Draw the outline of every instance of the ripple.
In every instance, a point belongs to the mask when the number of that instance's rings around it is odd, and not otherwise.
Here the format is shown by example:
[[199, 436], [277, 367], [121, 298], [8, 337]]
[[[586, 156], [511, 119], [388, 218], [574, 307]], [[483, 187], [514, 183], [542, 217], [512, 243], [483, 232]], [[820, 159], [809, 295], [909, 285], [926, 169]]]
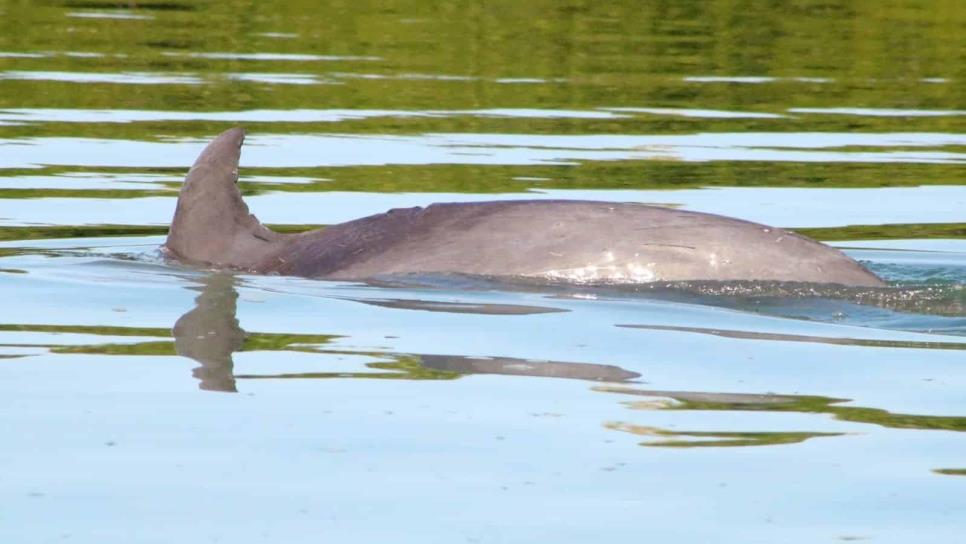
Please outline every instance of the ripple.
[[[468, 164], [485, 165], [567, 165], [578, 161], [649, 160], [670, 160], [688, 162], [727, 161], [762, 161], [884, 163], [966, 163], [966, 154], [940, 151], [890, 150], [890, 147], [935, 147], [965, 145], [966, 135], [935, 133], [846, 134], [838, 133], [712, 133], [676, 135], [566, 135], [447, 133], [431, 133], [416, 136], [334, 134], [308, 135], [254, 134], [248, 137], [241, 161], [244, 166], [291, 167], [370, 165]], [[183, 166], [192, 164], [205, 140], [160, 143], [88, 138], [24, 138], [20, 139], [0, 139], [0, 146], [16, 146], [17, 152], [0, 155], [0, 168], [34, 168], [50, 164], [77, 166]], [[850, 146], [881, 147], [883, 151], [844, 151], [833, 148]], [[241, 121], [235, 114], [211, 114], [210, 120]], [[136, 115], [145, 120], [158, 120], [157, 114], [122, 113], [121, 120]], [[251, 115], [276, 121], [276, 113], [261, 111]], [[7, 120], [23, 123], [23, 117], [8, 114]], [[318, 117], [340, 117], [341, 112], [326, 112]], [[357, 113], [362, 117], [386, 114], [362, 111]], [[193, 119], [206, 114], [185, 113], [183, 118]], [[113, 112], [94, 112], [99, 117], [119, 115]], [[290, 118], [297, 118], [304, 113], [296, 111], [288, 114]]]
[[309, 62], [318, 61], [374, 61], [383, 60], [380, 56], [329, 55], [260, 52], [254, 53], [216, 52], [163, 52], [163, 56], [174, 57], [184, 57], [217, 60], [269, 61]]
[[477, 77], [458, 75], [434, 74], [411, 73], [393, 74], [359, 73], [350, 73], [340, 72], [331, 74], [336, 77], [348, 79], [379, 80], [416, 80], [439, 81], [475, 81], [481, 79]]
[[[550, 109], [523, 109], [443, 110], [389, 110], [333, 109], [254, 110], [210, 112], [131, 110], [112, 109], [100, 110], [40, 108], [0, 109], [0, 122], [18, 123], [127, 123], [153, 121], [196, 121], [290, 123], [336, 122], [388, 117], [411, 118], [435, 118], [470, 117], [561, 119], [621, 119], [629, 116], [603, 111], [558, 110]], [[300, 74], [232, 74], [242, 79], [276, 83], [305, 84], [317, 82], [302, 81]]]
[[0, 58], [51, 58], [61, 56], [71, 58], [105, 58], [109, 56], [116, 58], [126, 58], [127, 54], [117, 53], [111, 55], [95, 52], [73, 51], [46, 51], [24, 52], [11, 52], [0, 52]]
[[941, 342], [926, 340], [877, 339], [842, 337], [819, 336], [783, 333], [775, 333], [712, 328], [672, 326], [666, 325], [622, 324], [616, 326], [626, 328], [704, 334], [733, 339], [815, 343], [864, 347], [920, 349], [957, 350], [966, 350], [966, 342]]
[[656, 447], [691, 448], [702, 447], [737, 447], [768, 446], [797, 444], [813, 438], [843, 436], [845, 433], [803, 432], [733, 432], [711, 431], [679, 431], [649, 426], [636, 425], [622, 422], [607, 422], [604, 427], [611, 429], [649, 438], [652, 439], [639, 444], [643, 446]]
[[504, 357], [473, 357], [442, 355], [419, 355], [419, 361], [423, 367], [461, 374], [491, 374], [588, 380], [595, 381], [621, 382], [640, 377], [640, 374], [616, 366], [588, 363], [538, 361]]
[[833, 79], [821, 77], [782, 77], [784, 78], [765, 76], [687, 76], [682, 79], [687, 82], [708, 83], [728, 83], [753, 84], [772, 83], [782, 81], [793, 81], [807, 83], [831, 83]]
[[[548, 82], [548, 80], [540, 78], [513, 78], [508, 77], [504, 78], [498, 78], [493, 81], [503, 84], [540, 84]], [[564, 81], [560, 79], [556, 79], [552, 81]]]
[[427, 116], [446, 117], [466, 115], [466, 116], [510, 118], [569, 119], [615, 119], [626, 118], [630, 116], [617, 114], [606, 111], [590, 111], [545, 109], [508, 108], [493, 108], [478, 110], [432, 110], [424, 112]]
[[734, 83], [757, 84], [777, 81], [778, 78], [761, 76], [687, 76], [682, 79], [687, 82], [710, 83]]
[[740, 412], [793, 412], [830, 415], [839, 420], [876, 425], [887, 428], [924, 429], [966, 432], [966, 417], [958, 416], [897, 413], [878, 408], [851, 405], [847, 399], [813, 395], [788, 395], [676, 391], [649, 391], [620, 386], [595, 386], [594, 391], [616, 394], [671, 399], [671, 403], [656, 403], [649, 401], [624, 403], [628, 408], [636, 410], [711, 411]]
[[789, 108], [787, 111], [795, 113], [839, 115], [846, 115], [880, 117], [930, 117], [961, 116], [966, 115], [966, 110], [930, 110], [866, 108]]
[[380, 299], [346, 298], [356, 302], [386, 308], [449, 313], [503, 316], [514, 315], [530, 315], [565, 312], [570, 311], [565, 309], [542, 306], [512, 304], [460, 302], [416, 299], [402, 299], [394, 298]]
[[322, 80], [315, 76], [310, 74], [286, 73], [230, 73], [225, 75], [230, 79], [241, 81], [273, 84], [296, 85], [339, 84], [338, 82]]
[[0, 51], [0, 58], [43, 58], [51, 56], [50, 54], [46, 53], [34, 53], [18, 52]]
[[749, 118], [772, 119], [786, 118], [787, 116], [779, 114], [756, 112], [747, 112], [720, 110], [669, 108], [620, 107], [604, 108], [609, 111], [625, 112], [630, 113], [644, 113], [656, 115], [667, 115], [700, 118], [717, 118], [734, 119]]
[[[828, 227], [859, 223], [913, 223], [962, 220], [961, 206], [966, 206], [966, 187], [927, 186], [907, 188], [853, 189], [716, 188], [673, 191], [651, 190], [546, 190], [517, 193], [371, 193], [340, 191], [313, 193], [272, 192], [245, 198], [253, 210], [263, 222], [282, 225], [301, 224], [334, 224], [396, 208], [426, 206], [435, 202], [467, 202], [520, 199], [581, 199], [614, 202], [635, 202], [678, 205], [683, 209], [721, 214], [772, 225], [791, 227]], [[170, 197], [128, 198], [120, 206], [116, 198], [40, 198], [18, 199], [14, 205], [5, 206], [0, 224], [10, 226], [30, 224], [69, 225], [90, 225], [106, 223], [138, 225], [151, 224], [168, 225], [175, 201], [173, 192]], [[186, 171], [193, 157], [182, 156], [182, 160], [146, 155], [139, 158], [133, 151], [128, 159], [182, 167]], [[876, 209], [864, 206], [870, 199], [878, 203]], [[787, 225], [793, 219], [797, 225]]]
[[159, 85], [163, 84], [196, 85], [202, 84], [203, 80], [195, 76], [175, 73], [143, 72], [76, 72], [54, 71], [5, 71], [0, 73], [0, 80], [54, 81], [76, 83], [101, 83], [139, 85]]
[[30, 189], [49, 190], [53, 189], [74, 190], [133, 190], [158, 189], [157, 184], [164, 182], [180, 183], [181, 177], [147, 175], [143, 174], [79, 173], [66, 173], [58, 176], [32, 176], [0, 177], [0, 189], [14, 189], [21, 190]]
[[151, 20], [155, 19], [152, 15], [138, 14], [125, 11], [115, 11], [113, 12], [68, 12], [65, 16], [75, 18], [98, 19], [121, 20]]
[[295, 33], [271, 32], [261, 32], [256, 35], [264, 37], [276, 39], [294, 39], [299, 37], [299, 35]]

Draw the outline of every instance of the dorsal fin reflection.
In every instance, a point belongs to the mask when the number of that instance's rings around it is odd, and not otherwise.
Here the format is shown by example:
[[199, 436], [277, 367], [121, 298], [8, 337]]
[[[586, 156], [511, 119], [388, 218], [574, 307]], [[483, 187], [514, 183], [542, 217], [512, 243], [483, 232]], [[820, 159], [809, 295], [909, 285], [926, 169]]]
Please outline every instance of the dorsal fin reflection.
[[[199, 386], [202, 390], [237, 392], [236, 379], [386, 377], [386, 373], [359, 372], [353, 373], [339, 372], [281, 373], [266, 375], [234, 375], [233, 353], [242, 350], [246, 339], [246, 333], [240, 326], [236, 316], [238, 295], [235, 276], [224, 273], [217, 273], [202, 277], [200, 286], [190, 288], [201, 292], [195, 300], [196, 306], [177, 321], [173, 329], [177, 354], [193, 359], [202, 365], [192, 370], [194, 377], [200, 380]], [[569, 362], [537, 361], [508, 357], [473, 357], [451, 355], [388, 354], [389, 357], [398, 359], [399, 366], [381, 362], [367, 365], [374, 369], [399, 371], [399, 378], [428, 379], [450, 379], [456, 375], [475, 374], [493, 374], [620, 382], [636, 378], [639, 374], [611, 365]], [[420, 368], [431, 372], [414, 372], [410, 363], [415, 358]], [[411, 309], [410, 305], [393, 305], [388, 307]], [[274, 349], [287, 349], [289, 345], [284, 343]], [[465, 305], [457, 305], [457, 310], [466, 311]], [[377, 353], [378, 357], [387, 357], [385, 353]], [[295, 341], [303, 335], [292, 335]], [[303, 351], [322, 351], [317, 349], [303, 349]], [[322, 338], [316, 335], [306, 340]], [[252, 337], [263, 336], [256, 333]]]
[[176, 350], [179, 355], [193, 359], [202, 365], [192, 370], [192, 375], [200, 381], [199, 387], [204, 390], [228, 392], [237, 392], [233, 368], [232, 354], [242, 348], [245, 336], [236, 317], [236, 303], [238, 295], [235, 285], [236, 278], [229, 274], [213, 274], [202, 278], [200, 287], [190, 288], [201, 292], [195, 300], [196, 307], [184, 314], [175, 324], [172, 331]]

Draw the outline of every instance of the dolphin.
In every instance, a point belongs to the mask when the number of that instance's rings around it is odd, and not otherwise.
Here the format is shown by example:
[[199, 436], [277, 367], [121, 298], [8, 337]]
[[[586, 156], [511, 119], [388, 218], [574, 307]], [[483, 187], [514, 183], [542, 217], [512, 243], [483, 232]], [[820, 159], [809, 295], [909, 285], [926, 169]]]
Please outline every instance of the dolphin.
[[381, 276], [408, 274], [454, 274], [541, 279], [557, 282], [590, 283], [627, 283], [742, 280], [841, 284], [849, 286], [884, 287], [884, 282], [854, 260], [835, 249], [786, 230], [722, 216], [640, 204], [568, 200], [532, 200], [434, 204], [424, 207], [397, 209], [313, 231], [294, 234], [274, 233], [249, 212], [237, 186], [240, 152], [246, 134], [240, 127], [225, 131], [207, 145], [186, 176], [163, 252], [166, 256], [182, 262], [250, 272], [340, 280], [366, 280]]

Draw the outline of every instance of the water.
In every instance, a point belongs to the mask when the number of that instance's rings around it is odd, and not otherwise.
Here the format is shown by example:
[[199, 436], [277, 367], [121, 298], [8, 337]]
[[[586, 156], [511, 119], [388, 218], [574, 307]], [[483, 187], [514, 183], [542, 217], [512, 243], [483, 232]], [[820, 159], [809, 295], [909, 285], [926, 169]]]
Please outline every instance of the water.
[[[959, 2], [797, 2], [772, 9], [726, 1], [603, 5], [575, 1], [483, 4], [258, 2], [108, 2], [22, 3], [0, 0], [0, 397], [0, 539], [4, 542], [463, 542], [578, 542], [640, 538], [694, 542], [956, 542], [966, 530], [966, 289], [966, 106], [961, 95], [965, 12]], [[239, 123], [248, 128], [240, 184], [254, 212], [278, 229], [301, 230], [399, 207], [435, 202], [523, 198], [583, 198], [654, 203], [735, 216], [798, 230], [843, 248], [891, 282], [884, 291], [755, 284], [568, 286], [461, 277], [384, 278], [364, 284], [228, 274], [166, 263], [158, 253], [184, 172], [209, 137]]]

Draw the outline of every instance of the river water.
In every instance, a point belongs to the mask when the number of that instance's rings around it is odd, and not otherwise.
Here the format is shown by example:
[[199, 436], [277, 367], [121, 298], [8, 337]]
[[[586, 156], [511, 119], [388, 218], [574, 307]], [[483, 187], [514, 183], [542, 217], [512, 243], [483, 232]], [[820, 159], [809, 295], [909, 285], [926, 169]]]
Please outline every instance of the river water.
[[[691, 542], [958, 542], [966, 532], [966, 106], [963, 96], [966, 12], [957, 1], [745, 3], [725, 0], [612, 5], [584, 1], [470, 2], [148, 1], [0, 2], [0, 486], [0, 542], [577, 542], [640, 539]], [[728, 215], [790, 228], [840, 247], [891, 283], [881, 290], [751, 284], [610, 286], [516, 283], [464, 277], [384, 278], [367, 284], [231, 274], [167, 263], [159, 253], [184, 173], [209, 138], [239, 124], [248, 129], [239, 182], [252, 209], [265, 223], [294, 232], [396, 208], [442, 201], [563, 198], [642, 202]]]

